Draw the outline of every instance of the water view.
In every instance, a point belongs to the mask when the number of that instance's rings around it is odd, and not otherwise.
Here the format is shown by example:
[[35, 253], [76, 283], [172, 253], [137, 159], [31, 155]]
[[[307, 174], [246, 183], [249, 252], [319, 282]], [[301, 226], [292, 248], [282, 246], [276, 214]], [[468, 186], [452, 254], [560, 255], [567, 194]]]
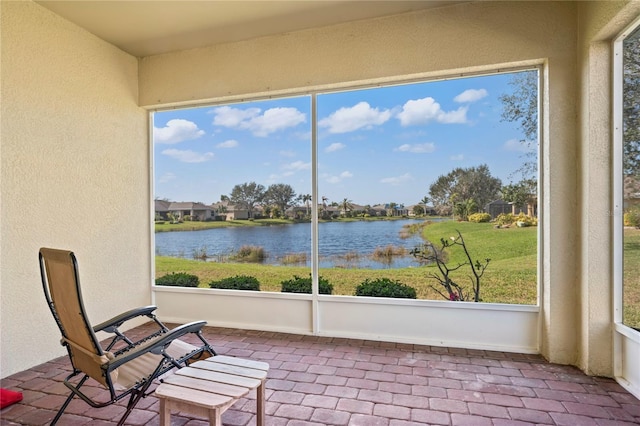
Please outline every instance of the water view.
[[[267, 226], [218, 228], [198, 231], [164, 232], [155, 234], [156, 255], [189, 258], [206, 256], [207, 261], [225, 261], [242, 246], [261, 246], [267, 254], [264, 264], [281, 265], [291, 261], [292, 255], [296, 255], [297, 264], [310, 266], [311, 252], [311, 225], [307, 223]], [[420, 223], [419, 221], [409, 219], [386, 221], [323, 222], [319, 224], [319, 267], [371, 268], [376, 269], [418, 266], [419, 262], [409, 254], [410, 250], [422, 243], [421, 239], [418, 235], [406, 236], [402, 231], [404, 225]], [[380, 250], [392, 245], [400, 251], [405, 250], [404, 255], [396, 255], [389, 257], [373, 256], [376, 249]]]

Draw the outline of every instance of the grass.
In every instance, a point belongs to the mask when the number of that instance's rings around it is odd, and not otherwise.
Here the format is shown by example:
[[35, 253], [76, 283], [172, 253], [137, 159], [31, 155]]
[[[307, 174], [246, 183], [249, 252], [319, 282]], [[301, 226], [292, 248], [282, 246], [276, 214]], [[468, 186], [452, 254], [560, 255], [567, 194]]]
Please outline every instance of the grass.
[[625, 228], [624, 233], [624, 274], [623, 317], [623, 324], [640, 329], [640, 230], [632, 228]]
[[188, 221], [173, 224], [168, 222], [155, 223], [155, 232], [186, 231], [194, 231], [227, 227], [261, 226], [278, 225], [294, 223], [294, 221], [285, 219], [258, 219], [254, 220], [239, 220], [217, 221]]
[[[490, 223], [477, 223], [448, 221], [435, 223], [424, 228], [423, 235], [438, 246], [440, 239], [457, 235], [456, 230], [462, 234], [472, 259], [482, 262], [487, 258], [491, 261], [481, 281], [480, 298], [486, 302], [535, 304], [537, 296], [537, 227], [524, 227], [496, 228]], [[469, 266], [465, 266], [452, 274], [454, 281], [471, 291]], [[456, 265], [466, 260], [461, 249], [457, 246], [454, 250], [448, 249], [448, 264]], [[436, 269], [429, 265], [427, 269]]]
[[[156, 222], [154, 226], [155, 232], [188, 231], [197, 231], [201, 230], [228, 227], [259, 226], [282, 225], [286, 224], [299, 223], [299, 221], [288, 219], [257, 219], [253, 220], [239, 220], [217, 221], [188, 221], [173, 224], [168, 221], [164, 221]], [[343, 217], [331, 220], [321, 220], [321, 222], [333, 222], [337, 221], [341, 222], [366, 221], [395, 220], [405, 220], [408, 218], [399, 216], [397, 217], [374, 217], [364, 218], [360, 217], [354, 218], [347, 218]], [[302, 222], [309, 222], [308, 220]]]
[[[424, 235], [437, 244], [441, 238], [447, 238], [455, 234], [456, 229], [461, 232], [473, 259], [491, 258], [490, 264], [482, 280], [481, 297], [484, 302], [523, 304], [535, 304], [537, 297], [537, 284], [536, 249], [537, 227], [498, 229], [494, 228], [492, 224], [445, 221], [432, 223], [423, 229]], [[194, 260], [156, 256], [156, 271], [157, 277], [172, 272], [185, 272], [199, 275], [201, 284], [238, 274], [258, 277], [262, 291], [280, 291], [282, 281], [291, 279], [294, 275], [305, 276], [309, 275], [309, 268], [304, 266], [278, 266], [257, 264], [205, 262]], [[443, 300], [430, 286], [437, 285], [436, 281], [427, 274], [437, 272], [434, 266], [393, 269], [323, 268], [318, 272], [334, 286], [333, 295], [354, 295], [356, 286], [367, 279], [390, 278], [411, 286], [415, 288], [419, 299]], [[463, 268], [454, 277], [459, 284], [470, 289], [468, 276], [470, 271]], [[451, 266], [465, 260], [457, 249], [451, 251], [449, 259]]]

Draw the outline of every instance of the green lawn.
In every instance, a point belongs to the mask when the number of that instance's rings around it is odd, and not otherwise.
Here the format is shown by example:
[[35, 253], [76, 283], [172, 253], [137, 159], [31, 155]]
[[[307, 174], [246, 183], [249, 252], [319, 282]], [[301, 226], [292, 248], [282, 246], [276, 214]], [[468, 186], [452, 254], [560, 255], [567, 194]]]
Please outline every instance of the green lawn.
[[[430, 223], [424, 230], [424, 236], [435, 241], [455, 235], [456, 229], [460, 231], [474, 260], [492, 259], [482, 280], [481, 297], [484, 302], [523, 304], [535, 304], [537, 295], [536, 241], [537, 235], [537, 227], [497, 229], [491, 224], [446, 221]], [[156, 256], [156, 277], [173, 272], [185, 272], [198, 275], [200, 279], [200, 286], [206, 288], [211, 280], [237, 275], [255, 276], [259, 279], [262, 291], [280, 291], [280, 282], [291, 278], [295, 275], [308, 276], [310, 272], [309, 268], [292, 266], [277, 266], [242, 263], [221, 263]], [[437, 270], [432, 266], [396, 269], [361, 269], [329, 268], [321, 269], [320, 274], [334, 286], [333, 294], [346, 295], [353, 295], [358, 284], [367, 278], [372, 279], [386, 277], [400, 281], [415, 288], [420, 299], [443, 300], [430, 286], [437, 285], [436, 281], [426, 275]], [[468, 277], [469, 271], [465, 269], [452, 276], [460, 284], [470, 290]], [[457, 248], [451, 254], [449, 262], [453, 264], [462, 260]]]
[[628, 228], [624, 232], [624, 274], [623, 321], [626, 325], [640, 329], [640, 230], [636, 229]]
[[257, 226], [279, 224], [286, 224], [293, 223], [293, 221], [285, 219], [260, 219], [256, 220], [240, 220], [218, 221], [187, 221], [173, 224], [168, 221], [155, 223], [155, 232], [184, 231], [195, 231], [207, 229], [227, 227]]
[[[273, 219], [267, 218], [265, 219], [243, 220], [213, 221], [188, 221], [177, 223], [171, 223], [168, 221], [163, 221], [155, 222], [154, 228], [156, 232], [185, 231], [197, 231], [201, 230], [226, 227], [261, 226], [290, 224], [301, 222], [296, 220], [286, 219]], [[357, 217], [351, 218], [345, 217], [329, 220], [330, 221], [350, 222], [357, 221], [371, 221], [394, 220], [405, 220], [408, 218], [402, 216], [392, 217], [385, 217]], [[303, 222], [310, 223], [310, 220], [303, 220]], [[328, 220], [320, 220], [320, 222], [325, 222]]]

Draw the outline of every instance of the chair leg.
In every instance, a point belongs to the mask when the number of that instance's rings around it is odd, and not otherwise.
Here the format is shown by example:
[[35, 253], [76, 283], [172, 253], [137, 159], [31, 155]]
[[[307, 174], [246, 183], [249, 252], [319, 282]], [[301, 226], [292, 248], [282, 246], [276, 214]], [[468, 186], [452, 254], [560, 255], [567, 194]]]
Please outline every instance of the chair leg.
[[122, 426], [127, 418], [130, 414], [139, 401], [145, 394], [145, 391], [149, 388], [146, 386], [141, 389], [131, 394], [131, 397], [127, 405], [125, 412], [119, 421], [117, 426]]
[[[65, 410], [75, 395], [76, 394], [72, 391], [63, 404], [50, 424], [51, 425], [55, 425], [58, 421]], [[75, 389], [79, 389], [89, 377], [89, 376], [85, 375], [78, 383], [78, 384]]]
[[[153, 384], [153, 380], [149, 379], [141, 388], [133, 392], [130, 399], [125, 412], [118, 423], [118, 426], [123, 426], [124, 422], [141, 398], [146, 396], [148, 390], [151, 386]], [[160, 363], [151, 377], [157, 377], [163, 363]]]
[[62, 406], [59, 410], [54, 418], [51, 422], [50, 425], [54, 425], [57, 423], [64, 411], [67, 407], [75, 395], [72, 391], [65, 401]]

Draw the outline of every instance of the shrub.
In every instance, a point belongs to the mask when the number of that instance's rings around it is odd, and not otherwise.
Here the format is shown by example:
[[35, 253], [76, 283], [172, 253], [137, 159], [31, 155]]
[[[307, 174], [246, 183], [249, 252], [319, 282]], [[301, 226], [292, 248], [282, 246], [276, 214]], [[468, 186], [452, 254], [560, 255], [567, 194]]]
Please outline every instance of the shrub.
[[468, 216], [468, 220], [471, 222], [479, 223], [488, 222], [491, 220], [491, 215], [487, 213], [475, 213]]
[[515, 220], [514, 215], [510, 213], [502, 213], [498, 215], [496, 219], [496, 223], [501, 226], [505, 225], [509, 225], [512, 224]]
[[240, 262], [256, 262], [258, 263], [264, 261], [267, 257], [263, 247], [255, 246], [244, 245], [239, 249], [237, 253], [230, 257], [230, 259]]
[[199, 283], [199, 278], [195, 275], [184, 273], [171, 273], [156, 279], [155, 284], [161, 286], [169, 286], [192, 287], [198, 287]]
[[518, 223], [518, 226], [537, 226], [537, 218], [525, 215], [525, 214], [521, 212], [514, 219], [515, 222]]
[[[312, 292], [312, 288], [311, 275], [307, 278], [301, 278], [294, 274], [294, 278], [290, 280], [286, 280], [281, 282], [281, 292], [286, 293], [305, 293], [309, 294]], [[332, 294], [333, 286], [327, 280], [320, 276], [319, 279], [319, 294]]]
[[302, 252], [303, 253], [291, 253], [287, 254], [282, 257], [281, 262], [283, 265], [298, 264], [302, 264], [307, 262], [307, 257], [306, 253]]
[[246, 276], [236, 275], [238, 276], [229, 277], [219, 280], [214, 280], [209, 283], [209, 288], [222, 289], [241, 290], [245, 290], [260, 291], [260, 284], [257, 278], [250, 276]]
[[640, 227], [640, 207], [636, 206], [633, 206], [626, 211], [623, 216], [624, 226], [637, 228]]
[[379, 279], [371, 280], [367, 279], [357, 286], [355, 294], [357, 296], [381, 297], [396, 298], [401, 298], [416, 299], [417, 295], [415, 289], [398, 281], [394, 281], [388, 278], [377, 278]]
[[406, 248], [399, 246], [388, 245], [385, 247], [376, 247], [372, 255], [373, 259], [388, 258], [392, 258], [395, 256], [403, 256], [407, 254]]

